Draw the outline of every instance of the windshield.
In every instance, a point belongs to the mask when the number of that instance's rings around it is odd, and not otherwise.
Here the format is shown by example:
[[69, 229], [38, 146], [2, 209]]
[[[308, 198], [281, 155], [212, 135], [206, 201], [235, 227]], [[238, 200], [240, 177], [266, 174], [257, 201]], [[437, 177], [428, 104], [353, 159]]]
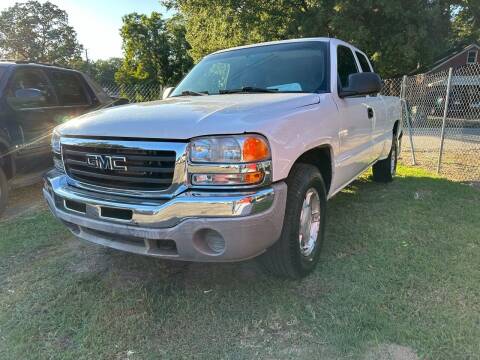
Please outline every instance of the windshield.
[[238, 90], [249, 90], [253, 92], [265, 89], [280, 93], [291, 92], [329, 92], [329, 78], [328, 73], [329, 65], [328, 42], [312, 41], [309, 42], [296, 42], [273, 45], [268, 45], [229, 51], [208, 56], [195, 66], [173, 92], [171, 96], [189, 95], [195, 92], [199, 93], [216, 94], [234, 92]]

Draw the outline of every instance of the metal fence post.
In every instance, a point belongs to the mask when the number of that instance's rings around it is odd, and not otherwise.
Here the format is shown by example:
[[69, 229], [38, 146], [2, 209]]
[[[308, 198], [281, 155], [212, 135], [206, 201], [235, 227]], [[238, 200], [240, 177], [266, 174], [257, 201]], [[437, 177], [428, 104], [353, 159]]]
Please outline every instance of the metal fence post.
[[437, 166], [437, 174], [441, 173], [440, 172], [442, 157], [444, 144], [445, 134], [446, 121], [448, 113], [448, 110], [450, 95], [451, 82], [453, 70], [451, 66], [449, 69], [448, 76], [445, 101], [443, 117], [442, 123], [441, 134], [441, 138], [439, 154]]
[[412, 135], [412, 131], [410, 119], [410, 115], [406, 99], [406, 93], [407, 75], [404, 75], [402, 80], [400, 96], [402, 105], [404, 110], [408, 131], [409, 136], [409, 140], [412, 154], [412, 165], [416, 165], [416, 162], [415, 153]]

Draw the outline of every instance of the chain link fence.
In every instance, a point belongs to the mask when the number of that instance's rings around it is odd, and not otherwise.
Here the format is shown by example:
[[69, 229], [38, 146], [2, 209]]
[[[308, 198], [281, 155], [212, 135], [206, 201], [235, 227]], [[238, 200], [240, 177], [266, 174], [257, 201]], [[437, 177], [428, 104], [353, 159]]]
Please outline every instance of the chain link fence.
[[[480, 181], [480, 63], [459, 68], [431, 74], [422, 74], [418, 75], [386, 80], [382, 94], [401, 97], [404, 128], [404, 135], [402, 145], [402, 161], [421, 166], [454, 180], [469, 181]], [[127, 98], [131, 102], [151, 101], [161, 99], [163, 90], [161, 86], [155, 85], [141, 85], [121, 86], [106, 83], [103, 87], [110, 96]]]
[[402, 160], [408, 163], [419, 165], [454, 180], [469, 181], [480, 181], [480, 63], [463, 67], [430, 74], [423, 74], [395, 79], [386, 80], [383, 91], [384, 95], [400, 96], [402, 98], [404, 129], [404, 136], [402, 146]]
[[103, 84], [102, 87], [110, 96], [118, 98], [123, 98], [127, 99], [132, 103], [152, 101], [157, 100], [162, 98], [163, 91], [163, 87], [159, 85], [152, 84], [148, 85], [139, 84], [131, 85], [119, 85], [112, 83], [107, 84]]

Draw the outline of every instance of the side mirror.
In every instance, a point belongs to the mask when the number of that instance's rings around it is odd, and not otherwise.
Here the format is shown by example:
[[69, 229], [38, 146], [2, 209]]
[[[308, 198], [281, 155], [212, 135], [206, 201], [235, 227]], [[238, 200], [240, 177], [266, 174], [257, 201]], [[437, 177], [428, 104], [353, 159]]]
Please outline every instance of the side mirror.
[[383, 84], [380, 76], [374, 73], [363, 73], [357, 73], [349, 75], [349, 87], [339, 90], [339, 97], [344, 98], [344, 97], [355, 96], [370, 95], [379, 93], [381, 91]]
[[166, 87], [164, 91], [162, 96], [162, 100], [167, 99], [173, 91], [174, 89], [174, 87]]
[[24, 89], [20, 89], [16, 90], [13, 97], [9, 97], [8, 100], [11, 105], [18, 108], [23, 108], [39, 106], [45, 105], [47, 101], [46, 97], [43, 91], [38, 89], [32, 88], [28, 88]]

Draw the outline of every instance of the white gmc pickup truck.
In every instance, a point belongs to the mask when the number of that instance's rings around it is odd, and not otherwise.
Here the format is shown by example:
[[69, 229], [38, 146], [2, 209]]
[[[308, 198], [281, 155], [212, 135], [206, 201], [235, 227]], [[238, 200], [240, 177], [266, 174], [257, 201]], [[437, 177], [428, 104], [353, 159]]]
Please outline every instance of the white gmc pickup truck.
[[175, 89], [168, 88], [161, 101], [129, 105], [97, 111], [77, 118], [55, 129], [52, 139], [56, 167], [45, 175], [44, 195], [52, 212], [79, 238], [98, 244], [129, 252], [167, 259], [194, 261], [236, 261], [259, 257], [267, 270], [280, 276], [295, 278], [303, 277], [313, 270], [318, 261], [325, 228], [327, 199], [333, 196], [373, 165], [373, 180], [388, 182], [394, 177], [402, 132], [400, 99], [379, 95], [382, 84], [364, 53], [345, 42], [327, 38], [311, 38], [258, 44], [220, 51], [206, 57], [194, 67]]

